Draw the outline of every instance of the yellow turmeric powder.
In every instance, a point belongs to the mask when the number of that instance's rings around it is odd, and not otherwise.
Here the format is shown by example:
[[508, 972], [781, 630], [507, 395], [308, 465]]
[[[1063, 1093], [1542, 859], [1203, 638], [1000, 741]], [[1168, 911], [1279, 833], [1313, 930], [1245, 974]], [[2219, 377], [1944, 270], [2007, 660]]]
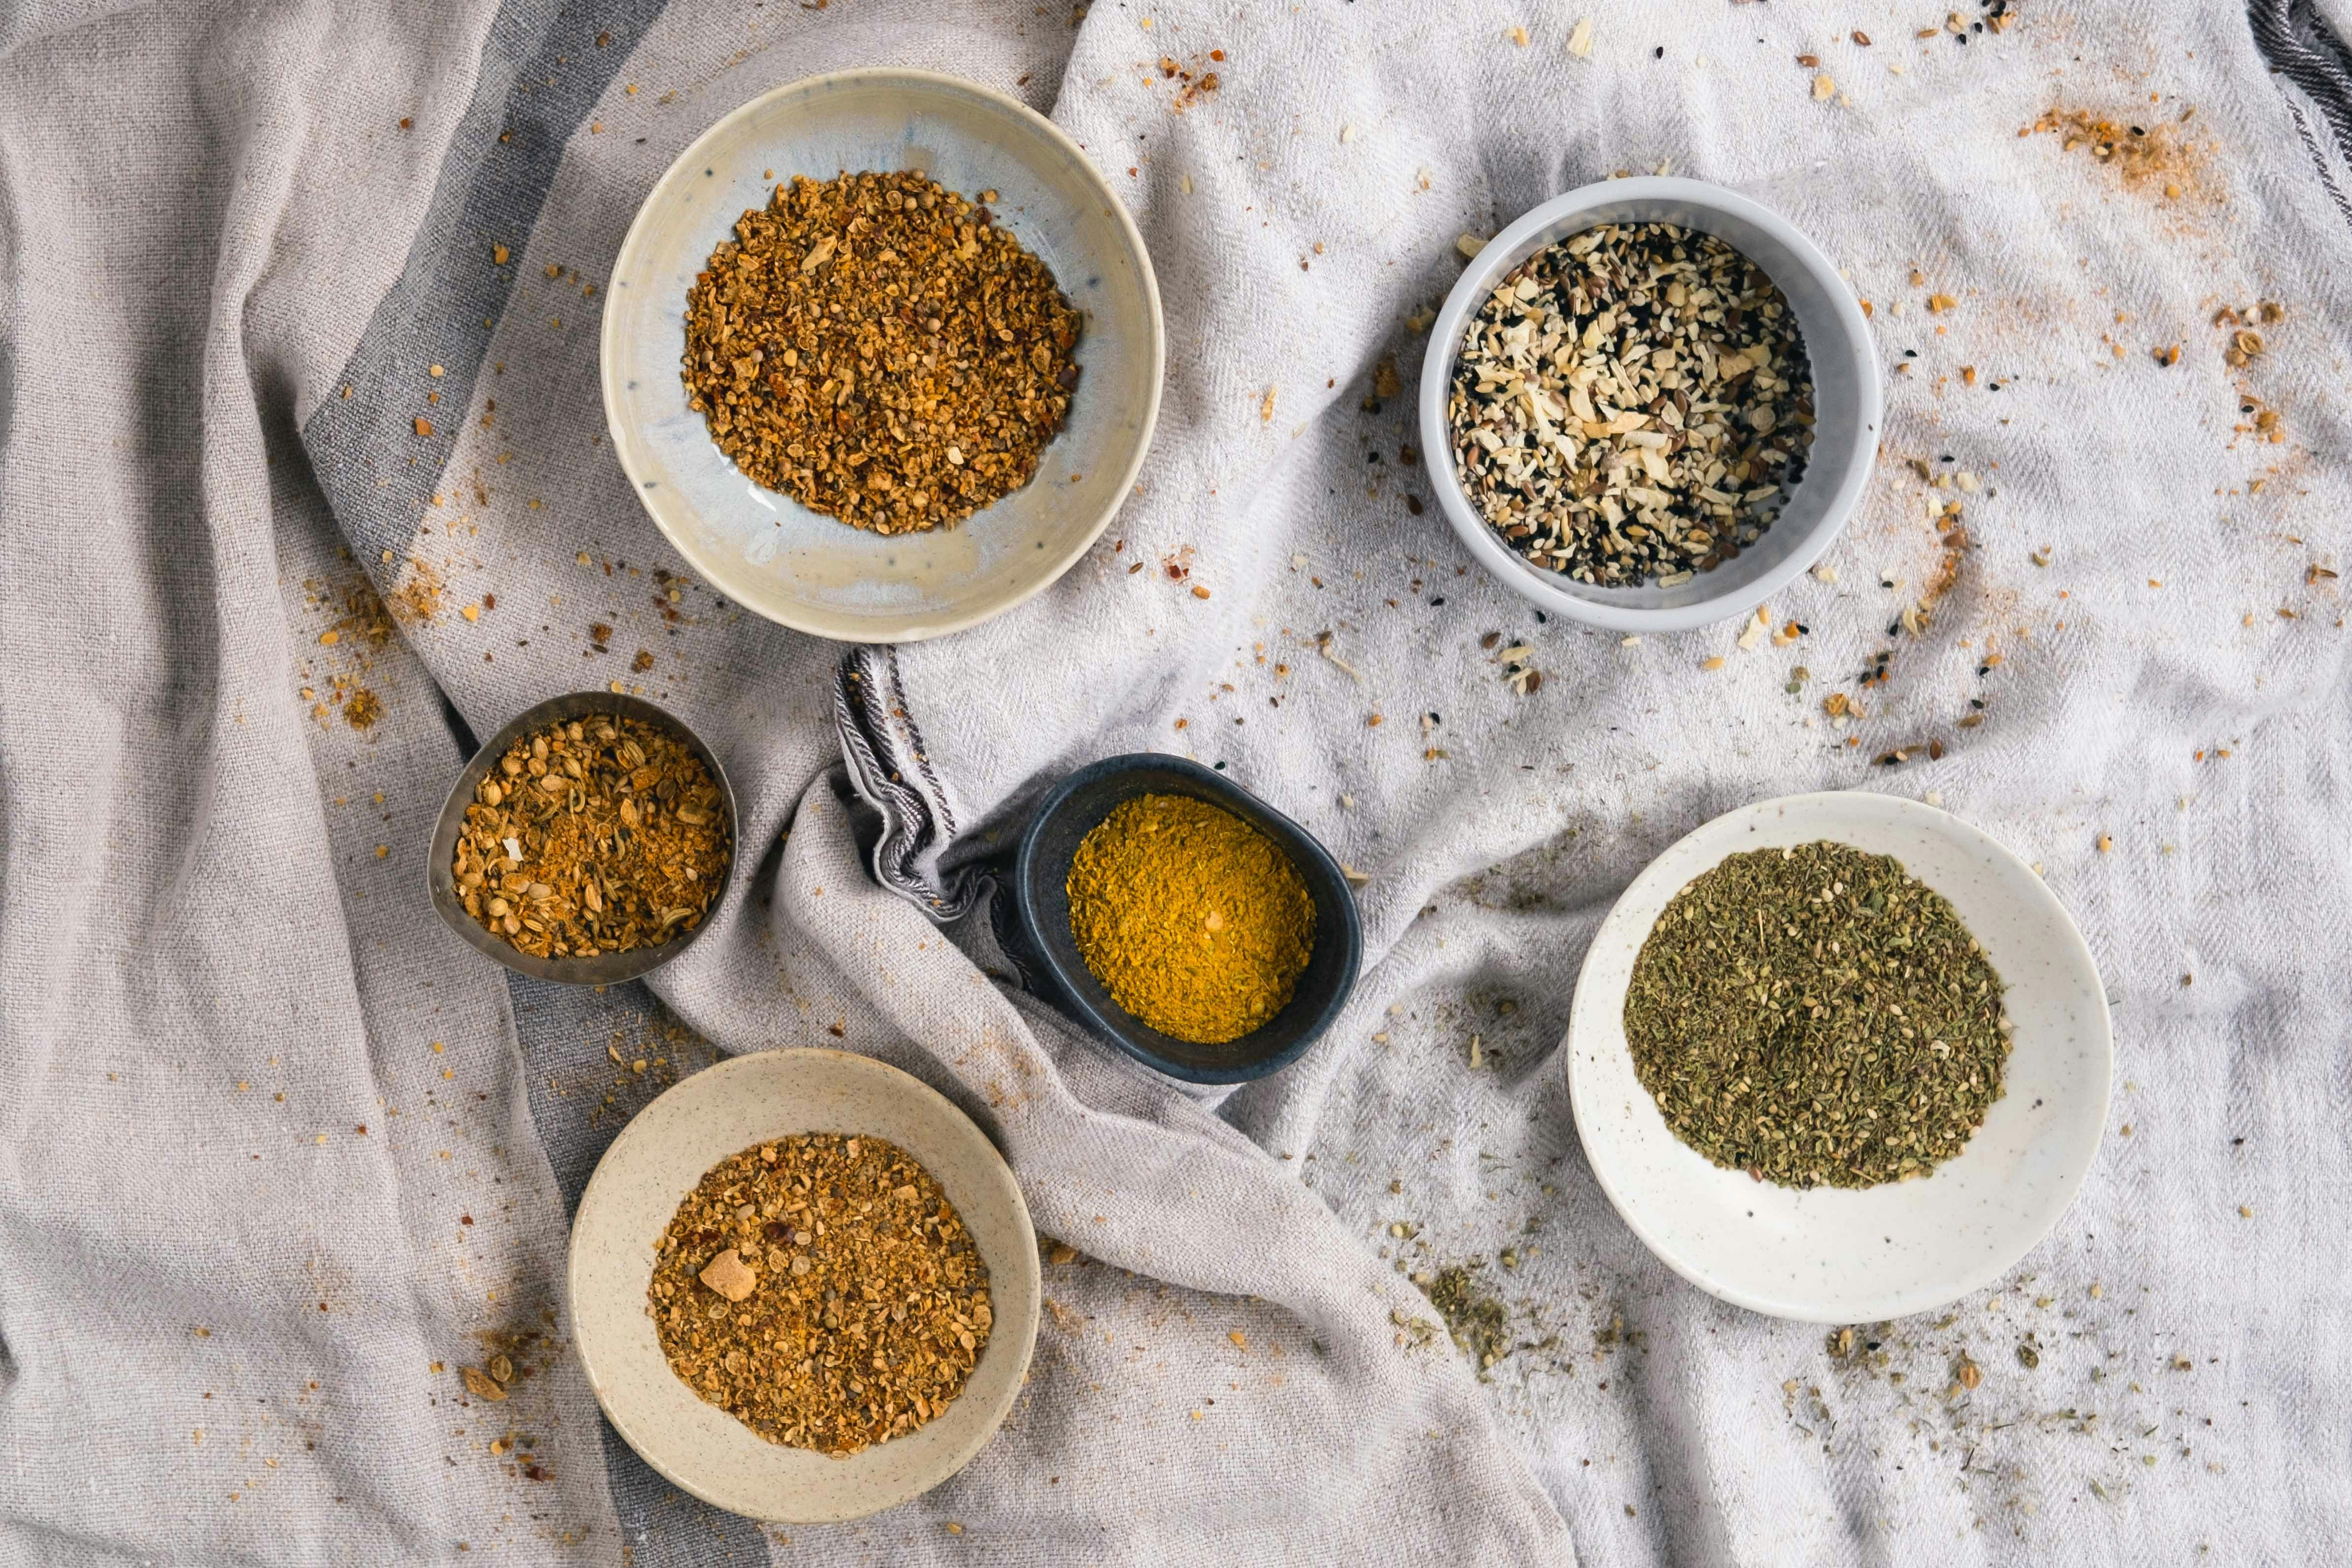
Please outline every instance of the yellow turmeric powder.
[[1220, 807], [1189, 797], [1154, 793], [1124, 800], [1086, 836], [1075, 856], [1066, 883], [1073, 936], [1086, 965], [1121, 1008], [1160, 1032], [1194, 1043], [1223, 1043], [1249, 1033], [1274, 1017], [1289, 1000], [1312, 952], [1316, 909], [1305, 884], [1282, 849], [1255, 828]]

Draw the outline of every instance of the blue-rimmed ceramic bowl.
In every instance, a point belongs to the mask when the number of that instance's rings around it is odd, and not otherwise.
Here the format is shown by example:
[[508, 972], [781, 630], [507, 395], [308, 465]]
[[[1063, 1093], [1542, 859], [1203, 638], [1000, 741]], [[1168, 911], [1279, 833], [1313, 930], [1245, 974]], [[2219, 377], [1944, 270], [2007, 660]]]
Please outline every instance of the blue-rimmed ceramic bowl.
[[[1141, 752], [1101, 759], [1069, 775], [1046, 795], [1023, 834], [1010, 879], [1011, 917], [997, 924], [1036, 988], [1136, 1060], [1156, 1071], [1190, 1083], [1222, 1086], [1263, 1078], [1295, 1061], [1335, 1020], [1352, 991], [1362, 956], [1361, 922], [1341, 867], [1319, 841], [1297, 823], [1218, 772], [1177, 757]], [[1316, 908], [1313, 952], [1289, 1002], [1259, 1030], [1221, 1044], [1194, 1044], [1152, 1029], [1117, 1004], [1080, 957], [1072, 932], [1066, 885], [1074, 856], [1085, 837], [1119, 804], [1146, 793], [1189, 796], [1222, 807], [1265, 833], [1284, 850], [1305, 883]]]

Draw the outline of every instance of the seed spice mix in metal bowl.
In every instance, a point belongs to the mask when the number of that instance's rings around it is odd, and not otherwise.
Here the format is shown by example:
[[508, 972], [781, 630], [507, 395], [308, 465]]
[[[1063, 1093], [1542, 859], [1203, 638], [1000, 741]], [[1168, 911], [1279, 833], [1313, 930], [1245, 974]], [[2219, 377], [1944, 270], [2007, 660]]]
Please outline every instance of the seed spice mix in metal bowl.
[[1659, 917], [1635, 960], [1622, 1014], [1634, 1070], [1678, 1139], [1713, 1162], [1788, 1187], [1866, 1186], [1922, 1176], [1959, 1153], [2001, 1092], [2011, 1039], [2000, 977], [1948, 901], [1908, 873], [1899, 861], [1830, 841], [1733, 854], [1679, 891]]
[[705, 1400], [725, 1409], [767, 1441], [844, 1457], [909, 1433], [940, 1416], [961, 1392], [987, 1344], [993, 1322], [988, 1272], [964, 1224], [935, 1178], [899, 1147], [877, 1138], [809, 1133], [746, 1149], [711, 1168], [685, 1200], [660, 1239], [646, 1306], [671, 1368]]
[[732, 853], [731, 828], [717, 781], [685, 742], [660, 726], [614, 714], [556, 722], [514, 744], [478, 785], [456, 846], [452, 869], [460, 902], [483, 928], [521, 951], [543, 958], [619, 953], [662, 944], [698, 927], [720, 887]]
[[1066, 417], [1079, 370], [1073, 357], [1081, 324], [1046, 266], [996, 224], [991, 212], [915, 172], [845, 173], [828, 182], [798, 177], [776, 188], [768, 208], [746, 211], [688, 291], [684, 377], [690, 401], [723, 452], [752, 480], [858, 528], [889, 535], [950, 526], [1025, 485]]
[[1675, 586], [1736, 556], [1769, 528], [1801, 474], [1815, 420], [1811, 372], [1794, 311], [1764, 271], [1723, 240], [1671, 225], [1601, 225], [1546, 247], [1504, 276], [1467, 329], [1447, 408], [1455, 463], [1465, 489], [1489, 526], [1535, 566], [1601, 587]]

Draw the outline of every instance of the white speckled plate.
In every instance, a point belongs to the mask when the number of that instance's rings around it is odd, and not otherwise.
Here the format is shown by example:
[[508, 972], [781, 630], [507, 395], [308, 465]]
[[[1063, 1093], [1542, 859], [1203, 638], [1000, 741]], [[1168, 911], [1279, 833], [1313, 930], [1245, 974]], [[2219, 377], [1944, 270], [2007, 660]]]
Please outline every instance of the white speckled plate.
[[[1984, 833], [1937, 809], [1890, 796], [1842, 791], [1786, 797], [1741, 809], [1704, 824], [1661, 854], [1622, 894], [1594, 940], [1577, 986], [1566, 1049], [1573, 1113], [1590, 1165], [1622, 1217], [1652, 1250], [1690, 1282], [1732, 1303], [1771, 1315], [1822, 1323], [1870, 1322], [1935, 1309], [1995, 1281], [2051, 1231], [2081, 1186], [2102, 1136], [2113, 1068], [2110, 1026], [2102, 984], [2086, 945], [2066, 912], [2030, 867]], [[1682, 887], [1733, 853], [1821, 840], [1890, 855], [1952, 903], [2002, 977], [2014, 1033], [2003, 1094], [1959, 1155], [1920, 1179], [1867, 1189], [1792, 1190], [1718, 1167], [1678, 1141], [1636, 1076], [1622, 1022], [1633, 964], [1660, 913]]]
[[[982, 1131], [944, 1097], [905, 1072], [867, 1058], [825, 1050], [788, 1050], [740, 1056], [687, 1078], [637, 1113], [607, 1150], [585, 1190], [573, 1224], [568, 1284], [575, 1345], [592, 1386], [614, 1427], [651, 1466], [681, 1489], [714, 1506], [764, 1521], [811, 1524], [857, 1518], [909, 1500], [952, 1476], [983, 1448], [1007, 1416], [1025, 1380], [1038, 1324], [1040, 1274], [1034, 1229], [1011, 1170]], [[692, 1390], [669, 1368], [646, 1307], [657, 1238], [709, 1167], [747, 1146], [792, 1133], [821, 1131], [872, 1135], [899, 1145], [937, 1178], [971, 1231], [989, 1272], [994, 1330], [964, 1390], [942, 1416], [912, 1433], [843, 1459], [769, 1443]]]
[[[1005, 95], [952, 77], [912, 69], [876, 68], [818, 76], [776, 89], [732, 111], [688, 148], [647, 195], [614, 261], [600, 352], [607, 420], [622, 467], [656, 525], [708, 583], [736, 601], [794, 629], [848, 642], [912, 641], [961, 630], [1015, 606], [1056, 579], [1094, 542], [1133, 486], [1156, 422], [1165, 355], [1161, 308], [1150, 259], [1133, 222], [1086, 153], [1049, 121]], [[1051, 272], [1084, 319], [1072, 410], [1031, 484], [950, 529], [886, 538], [856, 529], [752, 484], [720, 452], [688, 401], [680, 376], [686, 296], [694, 277], [744, 210], [766, 205], [774, 183], [859, 171], [916, 169], [970, 198], [996, 190], [991, 211]]]

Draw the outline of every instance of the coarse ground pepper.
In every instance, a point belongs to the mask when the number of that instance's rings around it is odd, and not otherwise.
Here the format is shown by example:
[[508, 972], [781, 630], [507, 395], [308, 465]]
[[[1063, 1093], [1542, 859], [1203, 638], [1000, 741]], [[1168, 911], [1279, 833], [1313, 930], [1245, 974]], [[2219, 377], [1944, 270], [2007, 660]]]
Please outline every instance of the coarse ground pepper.
[[856, 527], [891, 535], [952, 525], [1027, 483], [1066, 413], [1079, 371], [1073, 357], [1081, 324], [1047, 267], [980, 207], [917, 172], [842, 174], [828, 182], [799, 177], [776, 188], [768, 208], [746, 211], [688, 290], [683, 380], [719, 446], [752, 480]]
[[1124, 800], [1083, 839], [1066, 880], [1073, 937], [1087, 966], [1119, 1006], [1161, 1033], [1202, 1045], [1227, 1042], [1261, 1027], [1288, 1002], [1312, 953], [1317, 914], [1311, 896], [1285, 852], [1259, 830], [1222, 808], [1188, 796], [1150, 794]]
[[844, 1457], [914, 1430], [941, 1414], [961, 1392], [988, 1343], [992, 1324], [988, 1272], [965, 1227], [936, 1179], [897, 1145], [869, 1136], [806, 1133], [743, 1150], [710, 1169], [681, 1205], [659, 1240], [646, 1306], [673, 1371], [699, 1395], [772, 1442]]
[[699, 925], [731, 859], [730, 824], [717, 783], [694, 752], [667, 729], [638, 718], [592, 715], [550, 726], [510, 747], [478, 785], [455, 850], [453, 870], [461, 903], [482, 926], [520, 950], [542, 957], [584, 956], [658, 945]]

